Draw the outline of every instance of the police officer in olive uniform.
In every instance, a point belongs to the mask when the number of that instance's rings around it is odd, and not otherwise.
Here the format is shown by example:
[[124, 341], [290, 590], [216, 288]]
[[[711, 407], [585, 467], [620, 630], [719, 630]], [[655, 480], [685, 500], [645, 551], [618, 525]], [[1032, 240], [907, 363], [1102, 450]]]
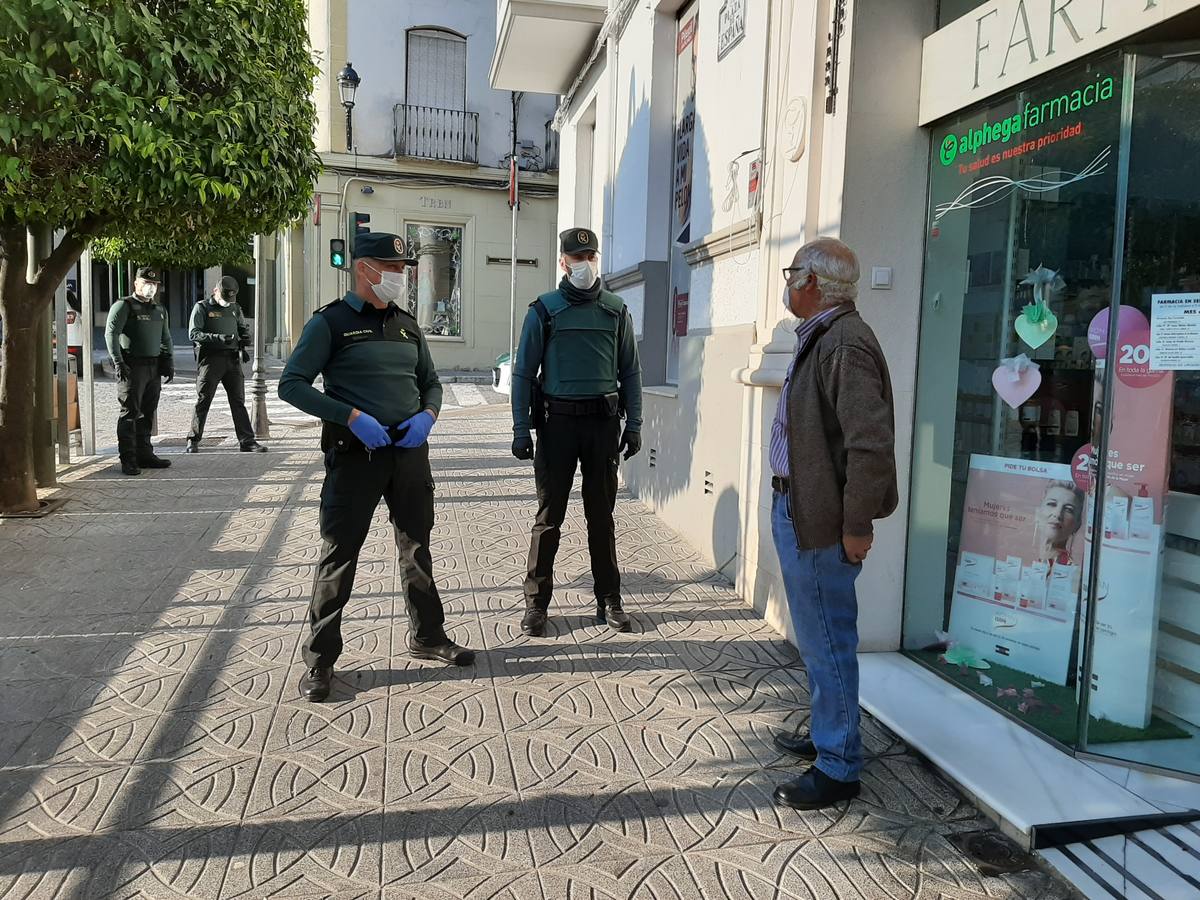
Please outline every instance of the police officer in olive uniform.
[[140, 475], [142, 468], [167, 468], [171, 462], [155, 455], [151, 441], [151, 432], [161, 393], [161, 377], [169, 383], [174, 377], [173, 347], [166, 310], [156, 301], [161, 279], [157, 268], [146, 266], [137, 269], [133, 295], [118, 299], [110, 308], [105, 327], [105, 345], [117, 371], [119, 410], [117, 436], [122, 473], [132, 476]]
[[[302, 648], [307, 670], [299, 685], [303, 698], [319, 703], [329, 695], [334, 663], [342, 650], [341, 617], [353, 585], [357, 560], [381, 496], [386, 501], [395, 533], [410, 624], [408, 647], [412, 657], [469, 666], [476, 654], [454, 643], [445, 633], [443, 608], [433, 577], [430, 538], [434, 520], [434, 490], [427, 439], [440, 411], [442, 390], [426, 339], [406, 305], [405, 266], [416, 264], [397, 235], [381, 233], [358, 234], [354, 248], [353, 289], [341, 299], [318, 309], [303, 331], [280, 380], [279, 397], [323, 421], [322, 443], [327, 471], [320, 502], [320, 530], [324, 545], [315, 575], [309, 614], [311, 631]], [[311, 386], [319, 373], [324, 375], [324, 394]]]
[[[533, 460], [539, 508], [532, 533], [524, 591], [526, 610], [521, 625], [525, 634], [543, 636], [553, 589], [553, 568], [577, 463], [581, 469], [583, 499], [598, 619], [618, 631], [630, 631], [630, 617], [622, 609], [613, 512], [615, 507], [620, 450], [627, 461], [641, 449], [641, 371], [632, 317], [621, 298], [603, 288], [599, 275], [599, 245], [595, 233], [585, 228], [572, 228], [560, 234], [560, 266], [564, 274], [557, 290], [537, 297], [525, 318], [512, 378], [513, 456]], [[530, 428], [538, 432], [536, 455]]]
[[240, 449], [244, 452], [266, 452], [267, 448], [256, 441], [245, 404], [244, 375], [240, 364], [249, 361], [248, 348], [252, 342], [250, 329], [237, 302], [238, 284], [233, 277], [223, 276], [210, 297], [197, 303], [191, 314], [189, 336], [198, 352], [197, 397], [193, 419], [187, 439], [186, 453], [198, 453], [207, 415], [219, 384], [225, 388]]

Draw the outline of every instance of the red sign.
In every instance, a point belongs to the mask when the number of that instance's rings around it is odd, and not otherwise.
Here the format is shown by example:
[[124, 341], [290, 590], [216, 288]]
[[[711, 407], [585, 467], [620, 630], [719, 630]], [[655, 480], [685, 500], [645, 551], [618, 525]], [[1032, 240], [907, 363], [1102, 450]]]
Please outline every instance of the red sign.
[[677, 55], [682, 54], [693, 42], [695, 36], [697, 16], [692, 16], [687, 22], [680, 27], [677, 42]]
[[679, 337], [683, 337], [687, 335], [688, 331], [688, 317], [689, 297], [689, 293], [677, 293], [674, 297], [673, 312], [674, 336]]

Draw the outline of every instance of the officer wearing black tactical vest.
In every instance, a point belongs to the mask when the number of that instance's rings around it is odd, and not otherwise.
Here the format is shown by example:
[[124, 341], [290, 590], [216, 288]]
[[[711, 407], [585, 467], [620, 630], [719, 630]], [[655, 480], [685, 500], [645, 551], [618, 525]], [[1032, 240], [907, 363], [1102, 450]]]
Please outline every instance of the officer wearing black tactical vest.
[[256, 441], [245, 404], [244, 375], [240, 364], [249, 361], [248, 347], [252, 344], [251, 331], [237, 302], [238, 282], [230, 276], [223, 276], [213, 290], [212, 296], [197, 303], [191, 314], [189, 336], [198, 353], [197, 397], [192, 423], [187, 438], [186, 453], [198, 453], [206, 419], [218, 385], [225, 388], [240, 449], [244, 452], [266, 452], [267, 448]]
[[[427, 439], [441, 408], [442, 390], [428, 345], [414, 317], [401, 305], [406, 298], [405, 266], [416, 264], [397, 235], [365, 232], [355, 239], [352, 291], [317, 311], [302, 332], [278, 385], [281, 399], [324, 421], [321, 441], [326, 469], [319, 514], [323, 548], [316, 570], [309, 613], [310, 633], [302, 648], [307, 669], [299, 684], [302, 697], [318, 703], [330, 693], [334, 663], [342, 651], [341, 616], [352, 589], [358, 557], [381, 495], [386, 500], [395, 535], [410, 624], [408, 647], [412, 657], [469, 666], [476, 654], [454, 643], [445, 633], [443, 608], [433, 576], [430, 539], [434, 518], [433, 484]], [[312, 386], [318, 373], [324, 376], [324, 394]]]
[[[533, 460], [539, 508], [532, 533], [524, 590], [526, 609], [521, 625], [525, 634], [543, 636], [553, 589], [553, 568], [577, 463], [581, 469], [583, 499], [598, 619], [619, 631], [629, 631], [632, 623], [622, 607], [613, 513], [615, 507], [620, 450], [627, 461], [641, 449], [641, 371], [632, 316], [619, 296], [604, 289], [599, 276], [599, 244], [595, 233], [585, 228], [572, 228], [560, 234], [560, 266], [565, 274], [557, 290], [538, 297], [526, 315], [512, 376], [513, 456]], [[538, 432], [536, 455], [530, 428]]]
[[169, 383], [174, 377], [173, 347], [166, 311], [156, 300], [161, 280], [158, 269], [144, 265], [136, 271], [133, 296], [118, 299], [110, 309], [105, 326], [105, 343], [117, 373], [119, 411], [117, 433], [121, 470], [126, 475], [139, 476], [142, 468], [167, 468], [171, 461], [157, 457], [152, 447], [151, 432], [161, 393], [161, 377]]

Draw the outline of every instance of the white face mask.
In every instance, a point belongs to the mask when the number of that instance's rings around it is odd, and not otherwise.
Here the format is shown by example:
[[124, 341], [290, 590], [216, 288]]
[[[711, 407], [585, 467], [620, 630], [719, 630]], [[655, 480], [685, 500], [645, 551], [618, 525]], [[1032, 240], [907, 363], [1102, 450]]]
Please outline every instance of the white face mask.
[[146, 282], [141, 285], [137, 292], [140, 297], [146, 301], [151, 301], [156, 297], [158, 290], [158, 285], [152, 282]]
[[790, 297], [791, 289], [789, 286], [785, 285], [783, 292], [782, 299], [783, 305], [786, 311], [790, 314], [792, 314], [790, 303]]
[[584, 260], [579, 262], [568, 262], [568, 280], [576, 288], [585, 290], [592, 287], [598, 278], [599, 264], [597, 260]]
[[380, 271], [372, 268], [372, 270], [381, 276], [381, 281], [372, 287], [376, 297], [381, 301], [385, 303], [398, 301], [406, 293], [407, 283], [405, 272]]
[[223, 307], [228, 307], [231, 303], [219, 295], [215, 295], [214, 299], [217, 304]]

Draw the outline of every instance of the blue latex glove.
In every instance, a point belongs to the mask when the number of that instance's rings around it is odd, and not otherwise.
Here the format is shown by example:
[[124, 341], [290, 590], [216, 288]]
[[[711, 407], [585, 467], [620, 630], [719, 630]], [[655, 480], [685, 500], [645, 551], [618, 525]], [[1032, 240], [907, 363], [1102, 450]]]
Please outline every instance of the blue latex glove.
[[388, 445], [390, 441], [385, 428], [372, 416], [362, 411], [350, 422], [349, 426], [354, 435], [363, 443], [367, 450], [372, 451]]
[[399, 447], [410, 449], [418, 447], [425, 443], [435, 423], [433, 415], [426, 410], [399, 424], [398, 428], [407, 430], [403, 437], [394, 444]]

